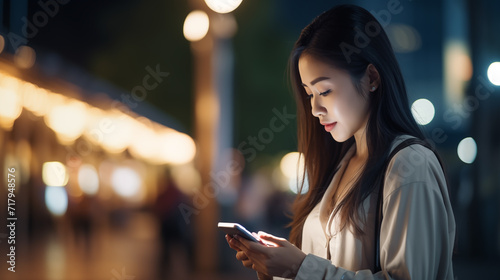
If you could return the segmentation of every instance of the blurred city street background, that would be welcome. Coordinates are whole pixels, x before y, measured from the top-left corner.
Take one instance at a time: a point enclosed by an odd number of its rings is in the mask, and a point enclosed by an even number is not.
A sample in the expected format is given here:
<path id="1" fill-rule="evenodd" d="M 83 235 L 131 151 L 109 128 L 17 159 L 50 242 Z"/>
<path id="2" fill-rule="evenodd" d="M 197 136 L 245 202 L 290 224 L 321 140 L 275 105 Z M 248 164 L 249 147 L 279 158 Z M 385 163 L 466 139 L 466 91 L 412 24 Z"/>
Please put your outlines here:
<path id="1" fill-rule="evenodd" d="M 290 207 L 296 194 L 298 177 L 295 106 L 287 74 L 288 56 L 301 30 L 316 16 L 337 4 L 350 3 L 364 7 L 377 17 L 389 36 L 404 75 L 414 116 L 444 159 L 457 226 L 457 236 L 454 266 L 456 279 L 497 279 L 500 274 L 500 105 L 500 1 L 490 0 L 371 0 L 343 1 L 255 0 L 119 0 L 0 0 L 0 279 L 72 280 L 195 279 L 256 279 L 255 273 L 241 265 L 217 228 L 218 221 L 238 222 L 253 231 L 264 231 L 287 238 Z"/>

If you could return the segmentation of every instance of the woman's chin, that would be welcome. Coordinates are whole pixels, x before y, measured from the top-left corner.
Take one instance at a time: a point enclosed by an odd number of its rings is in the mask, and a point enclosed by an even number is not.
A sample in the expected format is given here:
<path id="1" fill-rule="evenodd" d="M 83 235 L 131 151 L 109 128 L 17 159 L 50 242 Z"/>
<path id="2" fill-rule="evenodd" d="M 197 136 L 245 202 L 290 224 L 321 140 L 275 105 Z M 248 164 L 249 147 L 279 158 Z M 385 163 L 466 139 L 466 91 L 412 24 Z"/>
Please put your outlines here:
<path id="1" fill-rule="evenodd" d="M 330 132 L 330 133 L 335 141 L 339 143 L 342 143 L 348 140 L 352 137 L 352 135 L 348 135 L 337 133 L 336 133 L 333 131 Z"/>

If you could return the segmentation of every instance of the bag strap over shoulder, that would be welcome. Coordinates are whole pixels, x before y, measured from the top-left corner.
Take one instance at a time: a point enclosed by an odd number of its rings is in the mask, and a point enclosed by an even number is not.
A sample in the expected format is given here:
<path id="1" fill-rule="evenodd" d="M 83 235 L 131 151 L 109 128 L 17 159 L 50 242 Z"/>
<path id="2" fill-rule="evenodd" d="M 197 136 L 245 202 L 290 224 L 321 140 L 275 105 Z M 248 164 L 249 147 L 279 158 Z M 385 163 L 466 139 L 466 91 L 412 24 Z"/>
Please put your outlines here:
<path id="1" fill-rule="evenodd" d="M 387 170 L 389 164 L 392 159 L 398 152 L 407 147 L 412 145 L 417 144 L 421 145 L 429 149 L 435 153 L 443 170 L 444 170 L 442 163 L 439 157 L 429 143 L 423 140 L 416 138 L 410 138 L 402 142 L 395 147 L 387 158 L 385 162 L 383 171 L 379 175 L 377 179 L 378 187 L 377 208 L 375 224 L 375 242 L 376 246 L 375 255 L 375 269 L 374 273 L 382 270 L 380 262 L 380 237 L 381 225 L 383 217 L 383 213 L 382 209 L 383 203 L 383 192 L 385 180 L 385 174 Z"/>

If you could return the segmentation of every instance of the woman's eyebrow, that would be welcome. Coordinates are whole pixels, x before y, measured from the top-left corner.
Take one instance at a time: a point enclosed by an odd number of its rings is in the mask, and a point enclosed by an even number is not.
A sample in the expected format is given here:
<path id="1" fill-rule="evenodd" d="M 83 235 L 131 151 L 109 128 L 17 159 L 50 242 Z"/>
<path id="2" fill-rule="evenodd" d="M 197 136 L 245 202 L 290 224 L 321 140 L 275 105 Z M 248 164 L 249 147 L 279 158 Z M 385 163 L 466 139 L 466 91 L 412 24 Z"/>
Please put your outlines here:
<path id="1" fill-rule="evenodd" d="M 317 78 L 312 81 L 311 80 L 311 85 L 315 85 L 317 83 L 321 81 L 331 79 L 328 77 L 319 77 Z M 302 86 L 306 87 L 308 86 L 303 83 L 302 84 L 302 85 Z"/>

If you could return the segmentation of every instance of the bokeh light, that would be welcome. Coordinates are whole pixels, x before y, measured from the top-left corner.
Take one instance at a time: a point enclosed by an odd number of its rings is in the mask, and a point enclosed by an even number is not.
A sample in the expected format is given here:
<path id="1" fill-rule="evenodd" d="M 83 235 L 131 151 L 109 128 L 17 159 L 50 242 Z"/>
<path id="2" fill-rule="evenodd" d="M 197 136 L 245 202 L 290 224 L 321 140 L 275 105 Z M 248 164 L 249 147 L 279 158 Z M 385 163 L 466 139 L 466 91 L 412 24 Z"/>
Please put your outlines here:
<path id="1" fill-rule="evenodd" d="M 17 66 L 21 68 L 26 69 L 30 68 L 35 64 L 36 56 L 34 49 L 28 46 L 21 46 L 15 51 L 14 61 Z"/>
<path id="2" fill-rule="evenodd" d="M 68 100 L 62 104 L 56 105 L 44 118 L 47 125 L 56 132 L 57 137 L 62 144 L 70 144 L 78 138 L 83 132 L 85 128 L 87 114 L 86 112 L 87 108 L 85 103 L 72 99 L 73 100 Z"/>
<path id="3" fill-rule="evenodd" d="M 196 147 L 194 142 L 192 138 L 185 134 L 173 131 L 167 131 L 162 134 L 159 139 L 160 149 L 158 152 L 161 157 L 165 163 L 176 164 L 183 164 L 191 161 L 194 157 L 196 153 Z"/>
<path id="4" fill-rule="evenodd" d="M 49 212 L 56 216 L 61 216 L 65 214 L 67 209 L 68 203 L 68 196 L 65 188 L 51 186 L 47 186 L 45 190 L 45 202 Z"/>
<path id="5" fill-rule="evenodd" d="M 33 84 L 29 83 L 24 83 L 22 87 L 23 99 L 23 104 L 26 109 L 30 111 L 37 116 L 42 116 L 46 115 L 49 110 L 50 105 L 49 102 L 49 93 L 47 90 L 40 88 Z"/>
<path id="6" fill-rule="evenodd" d="M 97 171 L 95 167 L 89 164 L 84 164 L 79 168 L 78 175 L 78 181 L 80 188 L 82 192 L 88 195 L 94 195 L 98 192 L 99 188 L 99 177 Z"/>
<path id="7" fill-rule="evenodd" d="M 302 184 L 302 174 L 299 174 L 299 175 L 298 179 L 296 176 L 295 178 L 291 177 L 289 180 L 289 187 L 292 192 L 296 194 L 298 194 L 300 188 Z M 306 174 L 303 187 L 302 188 L 301 194 L 304 194 L 308 192 L 309 188 L 307 173 Z"/>
<path id="8" fill-rule="evenodd" d="M 297 172 L 302 173 L 303 169 L 303 158 L 302 156 L 299 160 L 300 154 L 301 153 L 295 152 L 291 152 L 283 156 L 283 157 L 280 162 L 280 168 L 282 172 L 287 178 L 296 177 Z"/>
<path id="9" fill-rule="evenodd" d="M 65 186 L 67 184 L 69 177 L 67 169 L 63 163 L 55 161 L 51 162 L 45 162 L 42 167 L 42 177 L 44 184 L 48 186 L 59 187 Z"/>
<path id="10" fill-rule="evenodd" d="M 0 87 L 0 126 L 10 131 L 15 120 L 21 115 L 22 109 L 21 99 L 14 89 L 2 87 Z"/>
<path id="11" fill-rule="evenodd" d="M 288 180 L 289 189 L 294 193 L 298 193 L 300 187 L 302 183 L 304 174 L 304 157 L 300 153 L 296 152 L 291 152 L 282 157 L 280 164 L 280 169 L 283 174 Z M 306 193 L 308 190 L 308 186 L 307 173 L 305 176 L 304 185 L 301 193 Z"/>
<path id="12" fill-rule="evenodd" d="M 200 10 L 195 10 L 188 14 L 184 22 L 183 32 L 186 39 L 190 41 L 198 41 L 205 37 L 209 29 L 209 19 L 208 15 L 204 12 Z"/>
<path id="13" fill-rule="evenodd" d="M 420 33 L 416 29 L 409 25 L 403 24 L 392 24 L 387 27 L 387 32 L 390 39 L 395 52 L 402 53 L 407 53 L 418 50 L 421 46 L 421 38 Z"/>
<path id="14" fill-rule="evenodd" d="M 100 134 L 101 139 L 100 144 L 104 149 L 110 153 L 120 153 L 124 151 L 131 143 L 135 132 L 135 123 L 133 119 L 129 116 L 125 114 L 118 111 L 115 111 L 99 120 L 99 126 L 102 126 L 98 130 Z M 138 136 L 137 134 L 134 135 Z"/>
<path id="15" fill-rule="evenodd" d="M 435 114 L 435 110 L 433 104 L 429 100 L 425 99 L 418 99 L 412 104 L 411 109 L 412 114 L 417 123 L 421 125 L 426 125 L 430 123 L 433 119 Z"/>
<path id="16" fill-rule="evenodd" d="M 460 141 L 457 148 L 457 152 L 458 156 L 464 163 L 468 163 L 469 164 L 473 163 L 476 157 L 477 153 L 477 146 L 475 140 L 471 137 L 467 137 Z"/>
<path id="17" fill-rule="evenodd" d="M 210 9 L 218 13 L 228 13 L 234 11 L 241 4 L 242 0 L 205 0 L 205 2 Z"/>
<path id="18" fill-rule="evenodd" d="M 490 64 L 487 71 L 487 75 L 491 83 L 497 86 L 500 86 L 500 62 L 494 62 Z"/>
<path id="19" fill-rule="evenodd" d="M 111 185 L 114 191 L 119 195 L 126 198 L 134 196 L 139 193 L 140 188 L 142 184 L 142 181 L 138 173 L 133 169 L 129 167 L 118 167 L 113 170 L 111 177 Z"/>

